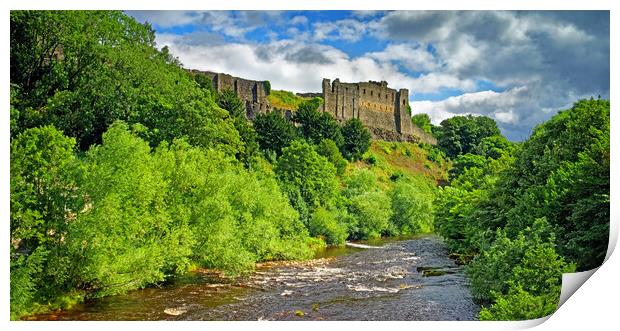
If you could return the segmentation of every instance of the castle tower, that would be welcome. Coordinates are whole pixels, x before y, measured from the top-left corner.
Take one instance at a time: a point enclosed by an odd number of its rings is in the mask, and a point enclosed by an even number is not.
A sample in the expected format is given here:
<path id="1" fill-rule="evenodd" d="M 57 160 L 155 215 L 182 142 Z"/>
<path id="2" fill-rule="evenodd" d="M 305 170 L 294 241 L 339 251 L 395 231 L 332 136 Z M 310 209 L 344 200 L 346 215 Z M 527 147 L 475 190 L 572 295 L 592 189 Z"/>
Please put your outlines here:
<path id="1" fill-rule="evenodd" d="M 400 89 L 397 94 L 397 98 L 398 102 L 395 108 L 395 120 L 398 133 L 405 134 L 411 134 L 412 130 L 411 115 L 409 109 L 409 95 L 407 89 Z"/>

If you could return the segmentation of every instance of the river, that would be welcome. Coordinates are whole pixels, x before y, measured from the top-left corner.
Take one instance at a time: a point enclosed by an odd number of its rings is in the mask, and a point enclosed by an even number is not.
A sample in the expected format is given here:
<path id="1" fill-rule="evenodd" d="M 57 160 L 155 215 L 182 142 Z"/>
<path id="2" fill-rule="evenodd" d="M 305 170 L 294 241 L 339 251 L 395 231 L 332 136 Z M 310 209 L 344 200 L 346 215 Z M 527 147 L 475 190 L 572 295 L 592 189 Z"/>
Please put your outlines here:
<path id="1" fill-rule="evenodd" d="M 49 313 L 35 316 L 36 320 L 472 320 L 476 318 L 479 308 L 472 300 L 464 270 L 447 257 L 448 252 L 440 237 L 431 234 L 402 240 L 383 240 L 363 243 L 369 248 L 352 247 L 327 249 L 318 253 L 316 259 L 304 262 L 277 262 L 260 264 L 252 275 L 233 280 L 224 279 L 209 271 L 199 271 L 177 278 L 174 282 L 156 287 L 133 291 L 127 294 L 88 301 L 69 310 Z"/>

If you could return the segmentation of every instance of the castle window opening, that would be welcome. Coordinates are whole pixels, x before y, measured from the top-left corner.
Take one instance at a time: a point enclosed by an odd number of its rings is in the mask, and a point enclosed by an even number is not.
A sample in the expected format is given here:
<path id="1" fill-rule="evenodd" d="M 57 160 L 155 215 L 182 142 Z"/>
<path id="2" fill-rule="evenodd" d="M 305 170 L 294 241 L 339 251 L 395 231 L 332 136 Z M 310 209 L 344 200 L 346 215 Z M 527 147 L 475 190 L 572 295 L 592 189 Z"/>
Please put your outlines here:
<path id="1" fill-rule="evenodd" d="M 372 97 L 373 95 L 373 91 L 371 89 L 370 94 Z"/>
<path id="2" fill-rule="evenodd" d="M 378 98 L 382 97 L 381 96 L 379 92 L 378 94 Z"/>
<path id="3" fill-rule="evenodd" d="M 406 104 L 404 99 L 403 101 L 403 105 L 405 105 Z"/>
<path id="4" fill-rule="evenodd" d="M 366 90 L 364 88 L 363 90 L 363 94 L 365 95 L 366 94 Z"/>

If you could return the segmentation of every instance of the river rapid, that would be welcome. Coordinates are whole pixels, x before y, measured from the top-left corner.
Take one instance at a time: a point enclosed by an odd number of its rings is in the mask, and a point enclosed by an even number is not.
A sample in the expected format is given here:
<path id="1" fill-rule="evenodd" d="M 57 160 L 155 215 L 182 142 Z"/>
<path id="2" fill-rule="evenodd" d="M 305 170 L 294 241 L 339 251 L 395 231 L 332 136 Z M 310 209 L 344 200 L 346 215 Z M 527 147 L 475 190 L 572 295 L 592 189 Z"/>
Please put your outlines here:
<path id="1" fill-rule="evenodd" d="M 170 283 L 156 287 L 133 291 L 127 294 L 88 301 L 69 310 L 49 313 L 35 316 L 36 320 L 474 320 L 479 309 L 472 299 L 462 267 L 457 266 L 448 256 L 448 252 L 441 238 L 433 235 L 426 235 L 402 240 L 384 240 L 369 242 L 346 248 L 329 248 L 318 253 L 315 259 L 303 262 L 276 262 L 259 264 L 256 271 L 250 275 L 232 280 L 221 277 L 212 271 L 200 270 L 178 278 Z"/>

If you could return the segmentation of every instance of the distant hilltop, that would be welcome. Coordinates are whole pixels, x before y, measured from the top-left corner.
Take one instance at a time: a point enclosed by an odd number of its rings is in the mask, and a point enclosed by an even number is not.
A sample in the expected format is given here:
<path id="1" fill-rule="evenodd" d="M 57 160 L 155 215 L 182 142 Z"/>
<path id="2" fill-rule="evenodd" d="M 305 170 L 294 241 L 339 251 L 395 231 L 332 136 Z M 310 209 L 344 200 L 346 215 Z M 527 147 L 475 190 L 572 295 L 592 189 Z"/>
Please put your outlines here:
<path id="1" fill-rule="evenodd" d="M 413 141 L 436 145 L 436 139 L 419 128 L 412 124 L 409 103 L 409 91 L 405 89 L 396 90 L 388 87 L 386 81 L 377 82 L 373 81 L 353 83 L 345 83 L 336 78 L 333 82 L 328 79 L 323 79 L 322 86 L 322 93 L 298 93 L 302 96 L 321 96 L 324 101 L 322 106 L 319 110 L 330 113 L 339 121 L 344 121 L 353 118 L 359 119 L 371 132 L 375 139 L 394 141 Z M 268 81 L 255 81 L 237 77 L 227 74 L 208 71 L 191 70 L 192 73 L 205 75 L 211 80 L 216 91 L 231 90 L 245 103 L 247 117 L 253 120 L 258 113 L 266 113 L 276 110 L 291 112 L 291 109 L 277 109 L 271 106 L 268 97 L 270 93 L 270 85 Z"/>

